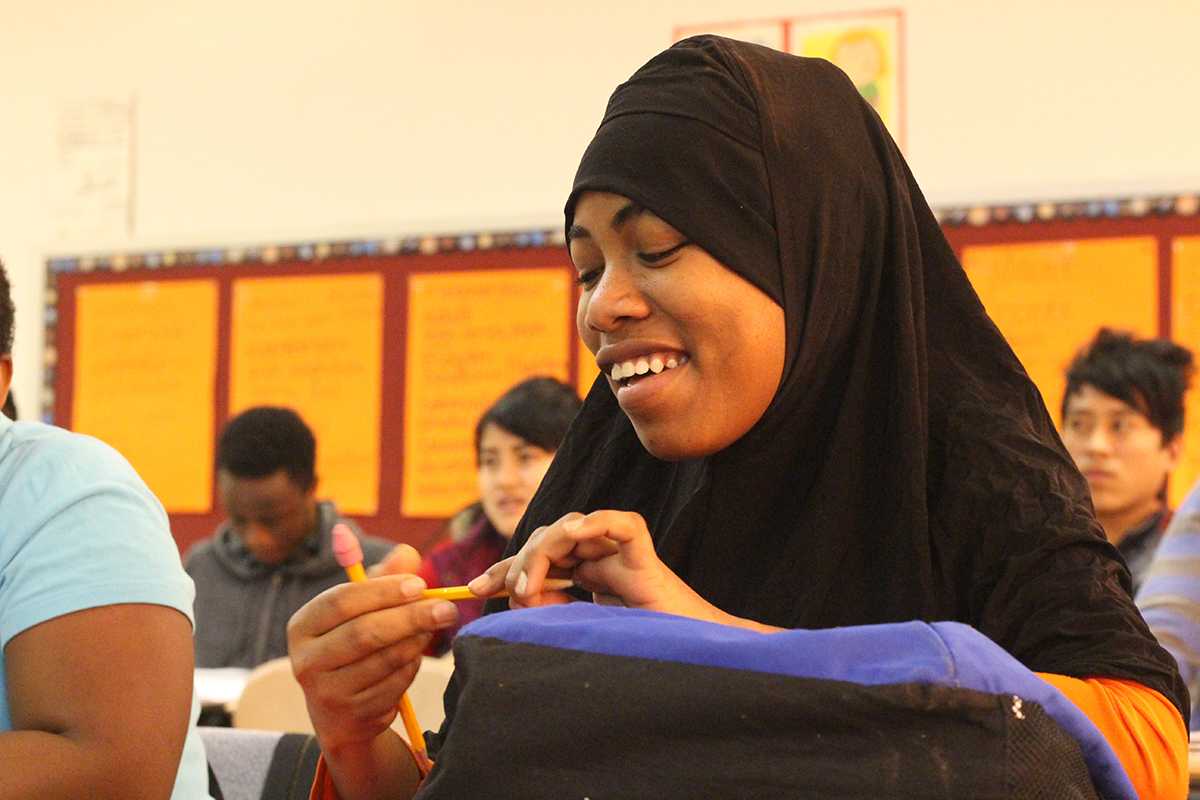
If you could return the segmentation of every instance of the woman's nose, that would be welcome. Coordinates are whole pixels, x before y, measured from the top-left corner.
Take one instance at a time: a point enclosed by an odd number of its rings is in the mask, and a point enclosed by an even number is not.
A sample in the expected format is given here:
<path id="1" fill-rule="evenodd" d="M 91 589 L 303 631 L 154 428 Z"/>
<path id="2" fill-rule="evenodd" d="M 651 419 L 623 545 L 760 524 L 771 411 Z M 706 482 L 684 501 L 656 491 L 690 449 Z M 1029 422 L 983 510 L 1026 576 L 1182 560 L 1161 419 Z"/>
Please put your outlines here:
<path id="1" fill-rule="evenodd" d="M 650 308 L 648 300 L 637 285 L 636 281 L 628 268 L 617 266 L 606 268 L 597 283 L 584 299 L 586 305 L 584 319 L 586 325 L 596 332 L 611 332 L 626 320 L 643 318 L 649 314 Z"/>

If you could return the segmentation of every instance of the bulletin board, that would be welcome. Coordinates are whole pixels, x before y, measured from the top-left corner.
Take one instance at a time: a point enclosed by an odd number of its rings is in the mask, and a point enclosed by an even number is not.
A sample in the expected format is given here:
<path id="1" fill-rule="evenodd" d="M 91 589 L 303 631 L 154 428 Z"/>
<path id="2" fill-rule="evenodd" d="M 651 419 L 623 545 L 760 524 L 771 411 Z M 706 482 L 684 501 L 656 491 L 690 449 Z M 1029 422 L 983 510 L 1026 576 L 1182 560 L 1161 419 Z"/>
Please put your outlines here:
<path id="1" fill-rule="evenodd" d="M 1059 425 L 1065 367 L 1101 325 L 1126 330 L 1139 336 L 1171 338 L 1190 348 L 1200 360 L 1200 197 L 1187 195 L 939 210 L 940 222 L 981 300 L 1042 393 L 1052 417 Z M 1170 503 L 1177 504 L 1200 476 L 1200 379 L 1198 375 L 1187 397 L 1184 455 L 1169 484 Z"/>
<path id="2" fill-rule="evenodd" d="M 122 450 L 165 504 L 181 549 L 212 532 L 221 519 L 212 479 L 213 439 L 229 416 L 253 404 L 286 404 L 298 409 L 317 433 L 320 490 L 372 533 L 425 548 L 448 515 L 475 498 L 472 430 L 478 414 L 508 386 L 529 374 L 551 374 L 587 392 L 598 371 L 573 330 L 577 286 L 560 230 L 54 258 L 47 269 L 46 362 L 43 408 L 46 421 L 99 436 Z M 938 219 L 988 310 L 1042 392 L 1052 416 L 1058 421 L 1065 365 L 1101 324 L 1174 339 L 1200 352 L 1200 199 L 1187 195 L 938 210 Z M 1170 485 L 1173 503 L 1200 477 L 1200 384 L 1190 393 L 1184 459 Z"/>
<path id="3" fill-rule="evenodd" d="M 447 517 L 476 498 L 473 429 L 479 414 L 513 383 L 533 375 L 550 375 L 585 390 L 598 372 L 574 334 L 575 280 L 560 230 L 527 232 L 50 259 L 47 275 L 47 371 L 43 402 L 45 420 L 104 439 L 125 455 L 165 505 L 180 549 L 212 533 L 222 518 L 213 479 L 215 439 L 227 418 L 251 406 L 268 404 L 295 407 L 317 435 L 318 495 L 331 498 L 370 533 L 425 547 Z"/>

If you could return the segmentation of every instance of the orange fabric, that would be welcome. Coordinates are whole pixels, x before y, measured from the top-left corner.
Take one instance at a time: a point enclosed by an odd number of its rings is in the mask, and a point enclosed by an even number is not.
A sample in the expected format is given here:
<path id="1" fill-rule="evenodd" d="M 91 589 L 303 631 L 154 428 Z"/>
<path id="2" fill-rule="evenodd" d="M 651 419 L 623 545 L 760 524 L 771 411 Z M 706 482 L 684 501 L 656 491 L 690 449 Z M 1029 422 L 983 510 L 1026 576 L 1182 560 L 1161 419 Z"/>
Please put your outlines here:
<path id="1" fill-rule="evenodd" d="M 323 755 L 320 755 L 318 762 L 312 786 L 308 800 L 340 800 L 339 796 L 330 776 Z"/>
<path id="2" fill-rule="evenodd" d="M 1132 681 L 1103 678 L 1078 679 L 1056 674 L 1037 673 L 1039 677 L 1061 691 L 1097 726 L 1117 755 L 1141 800 L 1180 800 L 1188 795 L 1188 734 L 1180 714 L 1170 702 L 1157 692 Z"/>

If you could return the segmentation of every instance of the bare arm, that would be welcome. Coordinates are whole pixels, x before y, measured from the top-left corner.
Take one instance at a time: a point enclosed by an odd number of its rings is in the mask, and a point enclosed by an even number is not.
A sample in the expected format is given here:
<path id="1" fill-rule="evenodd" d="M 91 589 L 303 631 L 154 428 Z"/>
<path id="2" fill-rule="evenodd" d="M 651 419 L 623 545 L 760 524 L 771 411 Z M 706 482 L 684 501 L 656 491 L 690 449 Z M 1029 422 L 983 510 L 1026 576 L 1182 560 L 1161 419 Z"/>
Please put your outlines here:
<path id="1" fill-rule="evenodd" d="M 54 618 L 16 635 L 5 648 L 5 668 L 13 731 L 0 733 L 0 800 L 37 797 L 46 800 L 87 797 L 138 800 L 168 798 L 172 792 L 189 722 L 192 695 L 193 657 L 191 627 L 185 615 L 169 607 L 144 604 L 124 604 L 92 608 Z"/>

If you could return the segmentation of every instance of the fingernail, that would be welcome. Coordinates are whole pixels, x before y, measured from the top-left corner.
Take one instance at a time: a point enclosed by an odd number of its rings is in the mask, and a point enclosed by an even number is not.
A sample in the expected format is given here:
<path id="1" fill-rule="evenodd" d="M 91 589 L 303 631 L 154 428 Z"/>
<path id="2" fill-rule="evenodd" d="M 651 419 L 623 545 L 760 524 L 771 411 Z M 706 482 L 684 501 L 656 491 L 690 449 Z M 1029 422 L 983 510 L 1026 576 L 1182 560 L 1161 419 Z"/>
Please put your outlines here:
<path id="1" fill-rule="evenodd" d="M 402 594 L 406 597 L 413 598 L 419 596 L 422 591 L 426 588 L 426 584 L 421 578 L 414 576 L 409 576 L 402 581 L 401 586 Z"/>
<path id="2" fill-rule="evenodd" d="M 469 589 L 477 593 L 484 591 L 490 583 L 490 579 L 488 574 L 484 573 L 471 580 L 467 585 Z"/>
<path id="3" fill-rule="evenodd" d="M 580 518 L 573 519 L 563 523 L 563 529 L 568 532 L 572 532 L 579 529 L 582 525 L 584 521 L 584 517 L 578 517 Z"/>
<path id="4" fill-rule="evenodd" d="M 515 586 L 515 592 L 518 596 L 522 596 L 525 594 L 528 584 L 528 579 L 526 574 L 523 570 L 519 575 L 519 576 Z"/>
<path id="5" fill-rule="evenodd" d="M 441 601 L 433 606 L 432 611 L 432 615 L 434 620 L 438 625 L 443 626 L 451 623 L 455 621 L 458 615 L 457 609 L 453 603 L 448 601 Z"/>

